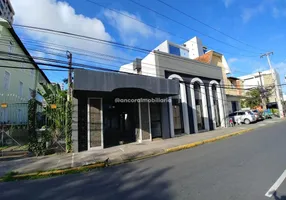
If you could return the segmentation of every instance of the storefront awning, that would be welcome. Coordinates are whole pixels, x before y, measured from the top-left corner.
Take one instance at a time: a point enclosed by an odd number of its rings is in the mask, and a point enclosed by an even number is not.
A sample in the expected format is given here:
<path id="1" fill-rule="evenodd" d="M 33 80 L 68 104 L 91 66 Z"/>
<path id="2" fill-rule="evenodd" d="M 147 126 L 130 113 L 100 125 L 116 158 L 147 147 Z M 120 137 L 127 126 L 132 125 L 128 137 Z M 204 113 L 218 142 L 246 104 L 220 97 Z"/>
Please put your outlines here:
<path id="1" fill-rule="evenodd" d="M 119 90 L 126 91 L 134 91 L 138 90 L 145 91 L 153 96 L 173 96 L 179 94 L 179 80 L 172 80 L 161 78 L 141 75 L 112 72 L 108 72 L 96 71 L 89 70 L 75 69 L 74 72 L 74 91 L 83 91 L 108 92 L 121 91 Z"/>

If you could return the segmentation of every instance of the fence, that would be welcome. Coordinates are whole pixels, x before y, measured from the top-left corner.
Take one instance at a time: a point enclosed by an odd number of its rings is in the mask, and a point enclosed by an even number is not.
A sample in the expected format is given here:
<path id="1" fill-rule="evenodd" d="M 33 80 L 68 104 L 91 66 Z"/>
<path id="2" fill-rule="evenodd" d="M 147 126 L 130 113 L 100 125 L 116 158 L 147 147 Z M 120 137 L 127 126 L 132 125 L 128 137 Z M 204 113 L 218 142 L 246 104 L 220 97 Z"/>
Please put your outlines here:
<path id="1" fill-rule="evenodd" d="M 59 85 L 50 84 L 43 87 L 42 96 L 37 93 L 38 98 L 36 98 L 36 107 L 34 115 L 35 117 L 35 128 L 37 140 L 40 142 L 45 140 L 44 148 L 46 152 L 50 153 L 53 152 L 66 152 L 65 135 L 67 122 L 67 104 L 66 91 L 60 89 Z M 28 145 L 29 139 L 28 121 L 29 119 L 29 99 L 20 97 L 14 94 L 0 94 L 0 102 L 1 106 L 0 111 L 0 131 L 1 135 L 0 147 L 15 146 L 20 147 Z"/>

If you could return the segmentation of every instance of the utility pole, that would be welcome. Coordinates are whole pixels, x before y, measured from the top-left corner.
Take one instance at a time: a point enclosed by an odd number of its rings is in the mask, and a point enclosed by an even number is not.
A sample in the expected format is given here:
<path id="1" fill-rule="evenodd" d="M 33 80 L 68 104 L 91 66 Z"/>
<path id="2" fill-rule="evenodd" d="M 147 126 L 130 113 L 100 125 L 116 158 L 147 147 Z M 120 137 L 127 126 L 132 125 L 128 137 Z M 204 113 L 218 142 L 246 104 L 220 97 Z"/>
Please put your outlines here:
<path id="1" fill-rule="evenodd" d="M 262 83 L 262 79 L 261 72 L 257 72 L 259 73 L 260 83 L 260 89 L 261 97 L 263 108 L 264 111 L 266 108 L 266 104 L 265 93 L 265 89 Z"/>
<path id="2" fill-rule="evenodd" d="M 66 53 L 67 57 L 69 60 L 68 65 L 69 63 L 68 78 L 68 89 L 67 96 L 67 100 L 70 101 L 72 97 L 71 98 L 72 94 L 72 89 L 71 85 L 72 79 L 72 68 L 71 70 L 72 64 L 72 53 L 68 51 Z"/>
<path id="3" fill-rule="evenodd" d="M 282 104 L 281 101 L 280 92 L 278 87 L 278 83 L 276 77 L 276 73 L 275 75 L 274 70 L 271 64 L 271 62 L 269 56 L 269 55 L 273 55 L 273 52 L 268 52 L 264 54 L 259 57 L 262 58 L 266 56 L 271 71 L 274 84 L 276 96 L 277 106 L 278 106 L 279 114 L 280 118 L 283 118 L 284 117 Z"/>

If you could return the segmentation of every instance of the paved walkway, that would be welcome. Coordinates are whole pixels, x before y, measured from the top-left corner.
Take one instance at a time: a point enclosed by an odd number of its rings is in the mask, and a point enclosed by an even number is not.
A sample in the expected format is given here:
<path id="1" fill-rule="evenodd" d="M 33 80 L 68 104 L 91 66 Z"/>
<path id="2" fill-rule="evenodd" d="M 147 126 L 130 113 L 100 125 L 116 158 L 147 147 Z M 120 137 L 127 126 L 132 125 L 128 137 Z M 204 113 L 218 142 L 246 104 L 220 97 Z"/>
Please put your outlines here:
<path id="1" fill-rule="evenodd" d="M 253 128 L 259 128 L 270 124 L 277 123 L 283 121 L 280 119 L 273 119 L 269 120 L 265 120 L 254 124 L 237 126 L 229 128 L 223 128 L 212 131 L 195 134 L 181 136 L 179 137 L 163 140 L 158 140 L 150 142 L 137 143 L 133 143 L 109 148 L 100 150 L 96 150 L 88 151 L 77 153 L 46 156 L 25 158 L 17 160 L 3 161 L 0 162 L 0 176 L 2 176 L 6 173 L 12 171 L 17 171 L 21 173 L 33 172 L 42 171 L 53 169 L 57 169 L 81 166 L 97 162 L 106 160 L 108 157 L 110 162 L 119 162 L 123 160 L 132 159 L 139 157 L 146 156 L 153 154 L 162 153 L 166 151 L 166 149 L 203 140 L 212 138 L 246 129 Z"/>

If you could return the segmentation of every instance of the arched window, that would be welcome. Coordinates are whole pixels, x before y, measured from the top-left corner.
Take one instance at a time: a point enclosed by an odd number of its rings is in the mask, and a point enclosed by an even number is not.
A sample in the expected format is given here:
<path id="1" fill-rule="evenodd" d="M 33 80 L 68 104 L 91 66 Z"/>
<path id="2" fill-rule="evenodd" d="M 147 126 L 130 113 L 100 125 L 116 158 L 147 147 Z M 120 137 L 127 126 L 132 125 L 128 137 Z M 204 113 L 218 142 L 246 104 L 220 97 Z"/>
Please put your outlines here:
<path id="1" fill-rule="evenodd" d="M 219 104 L 217 92 L 217 85 L 215 84 L 213 84 L 212 87 L 213 104 L 215 119 L 216 127 L 220 127 L 221 126 L 221 122 L 219 114 Z"/>
<path id="2" fill-rule="evenodd" d="M 170 79 L 177 79 L 181 81 L 180 86 L 180 94 L 174 97 L 169 98 L 172 100 L 169 104 L 169 114 L 171 130 L 171 134 L 172 138 L 175 134 L 180 134 L 185 133 L 190 134 L 189 127 L 188 109 L 187 105 L 186 88 L 185 83 L 182 83 L 183 79 L 179 75 L 175 74 L 172 75 L 167 78 Z"/>
<path id="3" fill-rule="evenodd" d="M 198 130 L 204 130 L 205 128 L 204 120 L 203 107 L 202 97 L 201 88 L 200 82 L 195 82 L 194 85 L 195 100 L 196 110 L 197 122 Z"/>

